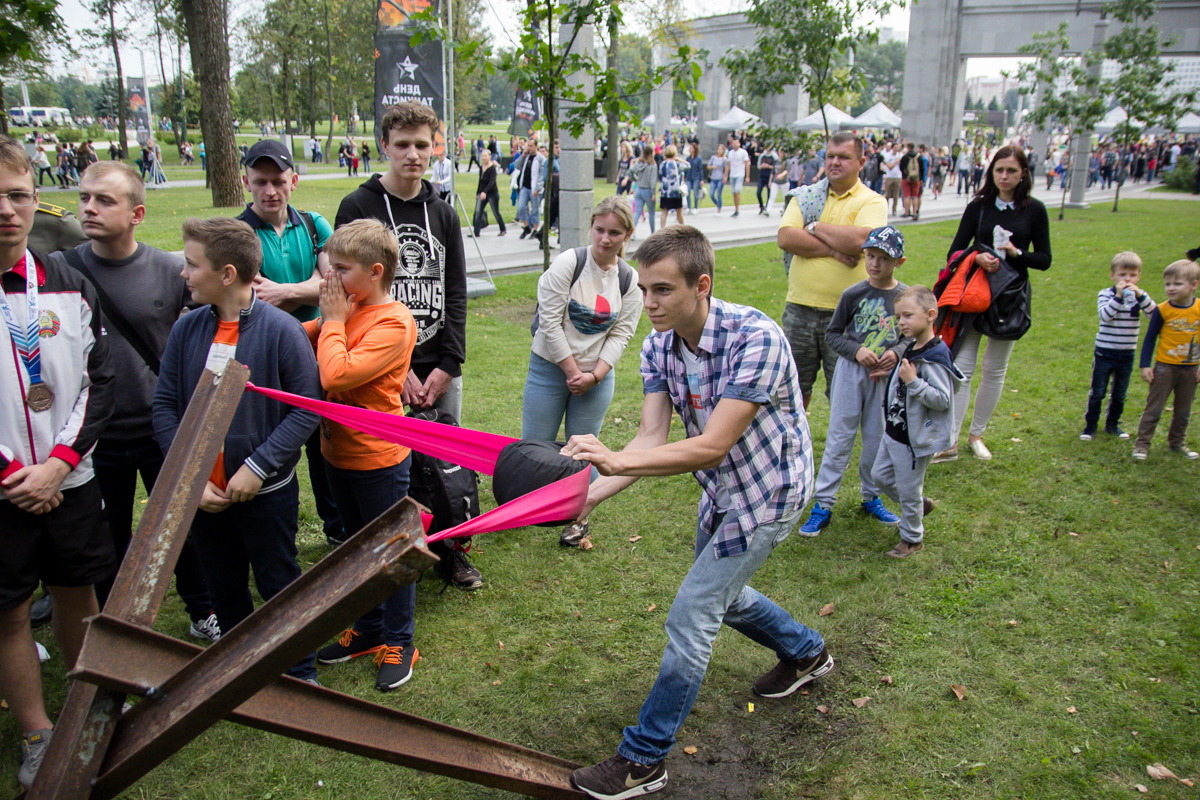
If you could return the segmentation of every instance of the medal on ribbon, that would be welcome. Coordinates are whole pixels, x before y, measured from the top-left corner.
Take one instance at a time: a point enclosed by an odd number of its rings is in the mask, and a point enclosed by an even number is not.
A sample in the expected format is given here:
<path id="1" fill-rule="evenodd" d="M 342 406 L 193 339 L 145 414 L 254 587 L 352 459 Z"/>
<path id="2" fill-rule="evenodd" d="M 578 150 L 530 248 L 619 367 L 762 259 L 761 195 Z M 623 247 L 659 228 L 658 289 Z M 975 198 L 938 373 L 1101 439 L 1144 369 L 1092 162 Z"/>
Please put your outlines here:
<path id="1" fill-rule="evenodd" d="M 54 393 L 41 377 L 40 349 L 40 317 L 38 305 L 37 268 L 31 252 L 27 249 L 25 255 L 26 277 L 26 297 L 27 319 L 24 328 L 19 325 L 7 300 L 6 294 L 0 288 L 0 311 L 29 379 L 29 385 L 25 392 L 25 402 L 29 409 L 35 412 L 45 411 L 53 407 Z"/>

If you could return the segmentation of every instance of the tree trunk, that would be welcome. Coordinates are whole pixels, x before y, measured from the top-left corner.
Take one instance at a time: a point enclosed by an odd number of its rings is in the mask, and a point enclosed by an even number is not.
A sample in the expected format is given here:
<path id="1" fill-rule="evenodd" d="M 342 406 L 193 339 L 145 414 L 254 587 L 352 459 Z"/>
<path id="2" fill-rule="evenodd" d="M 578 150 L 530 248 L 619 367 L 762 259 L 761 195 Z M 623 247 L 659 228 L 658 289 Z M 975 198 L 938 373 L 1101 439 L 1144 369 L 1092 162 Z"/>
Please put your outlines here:
<path id="1" fill-rule="evenodd" d="M 333 91 L 333 70 L 331 50 L 331 42 L 329 12 L 329 0 L 324 0 L 323 5 L 326 59 L 329 70 L 327 87 L 328 92 L 329 129 L 324 150 L 327 159 L 332 145 L 334 118 Z M 379 131 L 375 131 L 377 144 Z M 379 159 L 382 163 L 382 153 Z"/>
<path id="2" fill-rule="evenodd" d="M 9 116 L 6 110 L 8 106 L 5 96 L 5 88 L 2 75 L 0 78 L 0 134 L 9 135 Z"/>
<path id="3" fill-rule="evenodd" d="M 290 59 L 285 53 L 281 61 L 281 65 L 283 112 L 283 129 L 285 133 L 290 132 L 290 121 L 291 117 L 290 106 Z"/>
<path id="4" fill-rule="evenodd" d="M 229 93 L 229 50 L 225 32 L 224 3 L 220 0 L 181 0 L 192 57 L 193 70 L 198 84 L 204 88 L 201 99 L 201 128 L 205 143 L 213 202 L 214 207 L 233 207 L 242 205 L 243 195 L 238 170 L 237 150 L 233 132 Z"/>
<path id="5" fill-rule="evenodd" d="M 109 34 L 110 42 L 113 51 L 117 83 L 117 99 L 119 134 L 119 145 L 123 158 L 128 152 L 127 129 L 127 111 L 128 103 L 123 78 L 123 74 L 118 42 L 115 25 L 115 0 L 110 0 L 107 5 L 110 27 Z M 153 123 L 147 118 L 148 124 L 150 128 L 149 133 L 153 141 Z"/>
<path id="6" fill-rule="evenodd" d="M 607 164 L 606 179 L 608 183 L 615 184 L 619 178 L 619 169 L 620 151 L 619 147 L 620 127 L 619 110 L 615 107 L 609 109 L 607 113 Z M 609 49 L 607 55 L 607 69 L 612 73 L 617 72 L 618 46 L 619 31 L 617 21 L 616 8 L 618 0 L 612 0 L 612 6 L 609 10 Z"/>

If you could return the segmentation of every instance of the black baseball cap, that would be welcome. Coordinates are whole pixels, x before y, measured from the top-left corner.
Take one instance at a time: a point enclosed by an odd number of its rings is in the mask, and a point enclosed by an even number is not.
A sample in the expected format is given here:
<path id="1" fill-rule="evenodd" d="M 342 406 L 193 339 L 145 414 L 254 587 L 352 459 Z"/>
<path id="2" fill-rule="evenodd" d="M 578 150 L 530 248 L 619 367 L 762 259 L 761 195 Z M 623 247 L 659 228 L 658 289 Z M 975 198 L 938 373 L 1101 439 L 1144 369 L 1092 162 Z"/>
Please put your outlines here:
<path id="1" fill-rule="evenodd" d="M 242 162 L 246 166 L 252 166 L 264 158 L 270 159 L 282 170 L 289 170 L 294 168 L 291 154 L 286 146 L 275 140 L 268 139 L 260 141 L 251 146 Z"/>

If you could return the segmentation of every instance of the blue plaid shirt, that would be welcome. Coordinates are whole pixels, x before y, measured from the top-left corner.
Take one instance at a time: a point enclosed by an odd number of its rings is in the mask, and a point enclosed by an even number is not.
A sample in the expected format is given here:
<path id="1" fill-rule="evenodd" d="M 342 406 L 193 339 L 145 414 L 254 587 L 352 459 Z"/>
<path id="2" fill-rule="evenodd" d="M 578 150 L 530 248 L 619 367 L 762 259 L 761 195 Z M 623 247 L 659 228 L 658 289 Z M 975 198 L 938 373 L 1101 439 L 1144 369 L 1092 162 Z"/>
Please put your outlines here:
<path id="1" fill-rule="evenodd" d="M 716 558 L 743 554 L 756 528 L 801 510 L 811 493 L 814 477 L 812 443 L 790 348 L 781 328 L 762 311 L 713 298 L 696 354 L 700 362 L 700 405 L 710 415 L 722 397 L 761 404 L 749 426 L 718 467 L 693 473 L 704 491 L 699 506 L 700 525 L 711 528 L 718 489 L 724 487 L 733 504 L 713 539 Z M 689 438 L 702 434 L 699 422 L 690 407 L 687 373 L 678 349 L 685 346 L 674 331 L 649 333 L 644 342 L 640 360 L 645 393 L 665 392 L 683 421 Z"/>

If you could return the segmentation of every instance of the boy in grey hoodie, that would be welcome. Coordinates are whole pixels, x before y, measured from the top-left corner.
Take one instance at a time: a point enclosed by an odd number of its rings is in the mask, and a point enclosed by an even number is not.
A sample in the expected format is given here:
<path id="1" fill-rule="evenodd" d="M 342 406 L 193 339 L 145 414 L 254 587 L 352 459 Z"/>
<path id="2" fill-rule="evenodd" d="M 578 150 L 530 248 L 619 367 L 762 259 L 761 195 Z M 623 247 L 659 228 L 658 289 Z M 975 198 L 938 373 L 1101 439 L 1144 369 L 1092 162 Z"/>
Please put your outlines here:
<path id="1" fill-rule="evenodd" d="M 881 490 L 901 506 L 900 543 L 885 555 L 901 560 L 921 549 L 924 535 L 923 517 L 933 509 L 935 503 L 923 495 L 924 475 L 933 455 L 950 446 L 953 417 L 953 397 L 965 377 L 954 364 L 950 349 L 935 335 L 933 326 L 937 315 L 937 299 L 928 287 L 914 285 L 903 290 L 895 299 L 894 306 L 901 334 L 906 338 L 899 362 L 889 373 L 878 371 L 879 376 L 888 375 L 884 406 L 884 434 L 873 468 L 873 475 Z"/>

